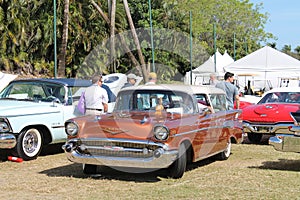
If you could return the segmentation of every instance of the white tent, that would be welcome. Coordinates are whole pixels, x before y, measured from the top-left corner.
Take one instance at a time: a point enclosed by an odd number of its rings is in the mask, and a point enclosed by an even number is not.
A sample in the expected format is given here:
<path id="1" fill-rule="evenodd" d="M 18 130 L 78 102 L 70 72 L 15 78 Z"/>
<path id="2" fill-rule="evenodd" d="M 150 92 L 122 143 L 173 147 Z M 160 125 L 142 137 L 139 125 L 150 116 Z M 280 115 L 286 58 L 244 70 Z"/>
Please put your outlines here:
<path id="1" fill-rule="evenodd" d="M 10 81 L 14 80 L 17 76 L 18 75 L 9 74 L 1 72 L 0 73 L 0 92 L 8 85 Z"/>
<path id="2" fill-rule="evenodd" d="M 245 74 L 256 74 L 252 79 L 265 79 L 264 85 L 269 79 L 271 82 L 273 87 L 279 87 L 278 80 L 279 82 L 279 78 L 291 78 L 300 77 L 300 61 L 286 54 L 272 48 L 268 46 L 262 48 L 234 62 L 224 67 L 224 71 L 228 73 L 228 71 L 233 73 L 237 76 Z"/>
<path id="3" fill-rule="evenodd" d="M 215 73 L 217 75 L 222 76 L 224 72 L 224 71 L 223 67 L 233 62 L 234 60 L 229 56 L 227 52 L 223 53 L 225 54 L 223 55 L 217 50 L 216 54 L 209 57 L 209 59 L 207 60 L 201 65 L 192 71 L 192 84 L 195 85 L 203 84 L 208 83 L 209 76 L 211 73 Z M 187 72 L 184 78 L 184 83 L 186 84 L 190 84 L 191 82 L 191 71 Z M 215 55 L 216 57 L 216 67 L 215 64 Z"/>

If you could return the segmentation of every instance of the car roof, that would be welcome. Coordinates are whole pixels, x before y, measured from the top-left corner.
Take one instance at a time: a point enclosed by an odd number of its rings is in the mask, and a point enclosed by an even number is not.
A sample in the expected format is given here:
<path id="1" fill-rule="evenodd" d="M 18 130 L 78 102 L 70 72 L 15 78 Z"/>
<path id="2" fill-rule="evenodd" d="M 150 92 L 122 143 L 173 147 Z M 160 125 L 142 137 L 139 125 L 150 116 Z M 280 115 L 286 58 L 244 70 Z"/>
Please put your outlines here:
<path id="1" fill-rule="evenodd" d="M 64 85 L 70 87 L 87 87 L 91 85 L 93 85 L 92 84 L 91 80 L 78 79 L 72 78 L 52 78 L 54 79 L 48 78 L 35 78 L 37 79 L 31 78 L 33 79 L 20 79 L 11 81 L 11 83 L 16 82 L 42 82 L 55 83 Z"/>
<path id="2" fill-rule="evenodd" d="M 191 94 L 205 93 L 206 94 L 225 94 L 225 92 L 221 89 L 217 88 L 213 86 L 205 85 L 189 85 L 171 84 L 154 84 L 150 85 L 142 85 L 127 87 L 122 89 L 122 91 L 129 90 L 168 90 L 180 92 L 185 92 Z"/>
<path id="3" fill-rule="evenodd" d="M 277 88 L 274 88 L 270 90 L 267 92 L 266 93 L 282 92 L 300 92 L 300 87 L 281 87 Z"/>

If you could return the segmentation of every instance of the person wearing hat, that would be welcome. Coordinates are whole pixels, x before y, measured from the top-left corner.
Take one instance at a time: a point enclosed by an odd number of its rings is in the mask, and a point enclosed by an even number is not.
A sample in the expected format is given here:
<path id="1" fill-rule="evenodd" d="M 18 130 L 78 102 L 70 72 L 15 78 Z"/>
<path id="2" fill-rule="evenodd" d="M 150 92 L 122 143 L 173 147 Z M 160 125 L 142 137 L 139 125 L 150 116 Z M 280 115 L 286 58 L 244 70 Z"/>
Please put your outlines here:
<path id="1" fill-rule="evenodd" d="M 154 72 L 150 72 L 149 75 L 149 81 L 144 85 L 149 85 L 156 84 L 157 78 L 157 74 Z"/>
<path id="2" fill-rule="evenodd" d="M 136 81 L 137 78 L 135 74 L 130 73 L 130 74 L 127 75 L 127 83 L 124 84 L 122 88 L 133 86 L 135 85 Z"/>

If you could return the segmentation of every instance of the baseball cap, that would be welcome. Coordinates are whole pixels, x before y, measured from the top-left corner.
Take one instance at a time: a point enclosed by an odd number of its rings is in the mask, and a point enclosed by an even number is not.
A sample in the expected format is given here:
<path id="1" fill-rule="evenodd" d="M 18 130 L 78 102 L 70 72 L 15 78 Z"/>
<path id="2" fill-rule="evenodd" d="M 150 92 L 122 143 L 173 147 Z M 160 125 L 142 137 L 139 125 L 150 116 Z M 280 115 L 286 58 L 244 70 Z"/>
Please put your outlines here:
<path id="1" fill-rule="evenodd" d="M 130 73 L 130 74 L 127 75 L 127 78 L 132 79 L 136 79 L 137 78 L 135 74 Z"/>

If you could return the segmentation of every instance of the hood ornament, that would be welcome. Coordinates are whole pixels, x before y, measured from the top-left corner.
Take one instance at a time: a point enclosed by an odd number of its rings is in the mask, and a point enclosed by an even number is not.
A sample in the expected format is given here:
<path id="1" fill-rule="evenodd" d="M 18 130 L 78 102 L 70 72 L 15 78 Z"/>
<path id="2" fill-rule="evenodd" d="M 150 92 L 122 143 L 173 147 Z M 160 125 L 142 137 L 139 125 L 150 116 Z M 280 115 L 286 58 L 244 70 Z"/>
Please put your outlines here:
<path id="1" fill-rule="evenodd" d="M 146 123 L 148 120 L 148 119 L 145 115 L 144 118 L 139 122 L 142 124 Z"/>

